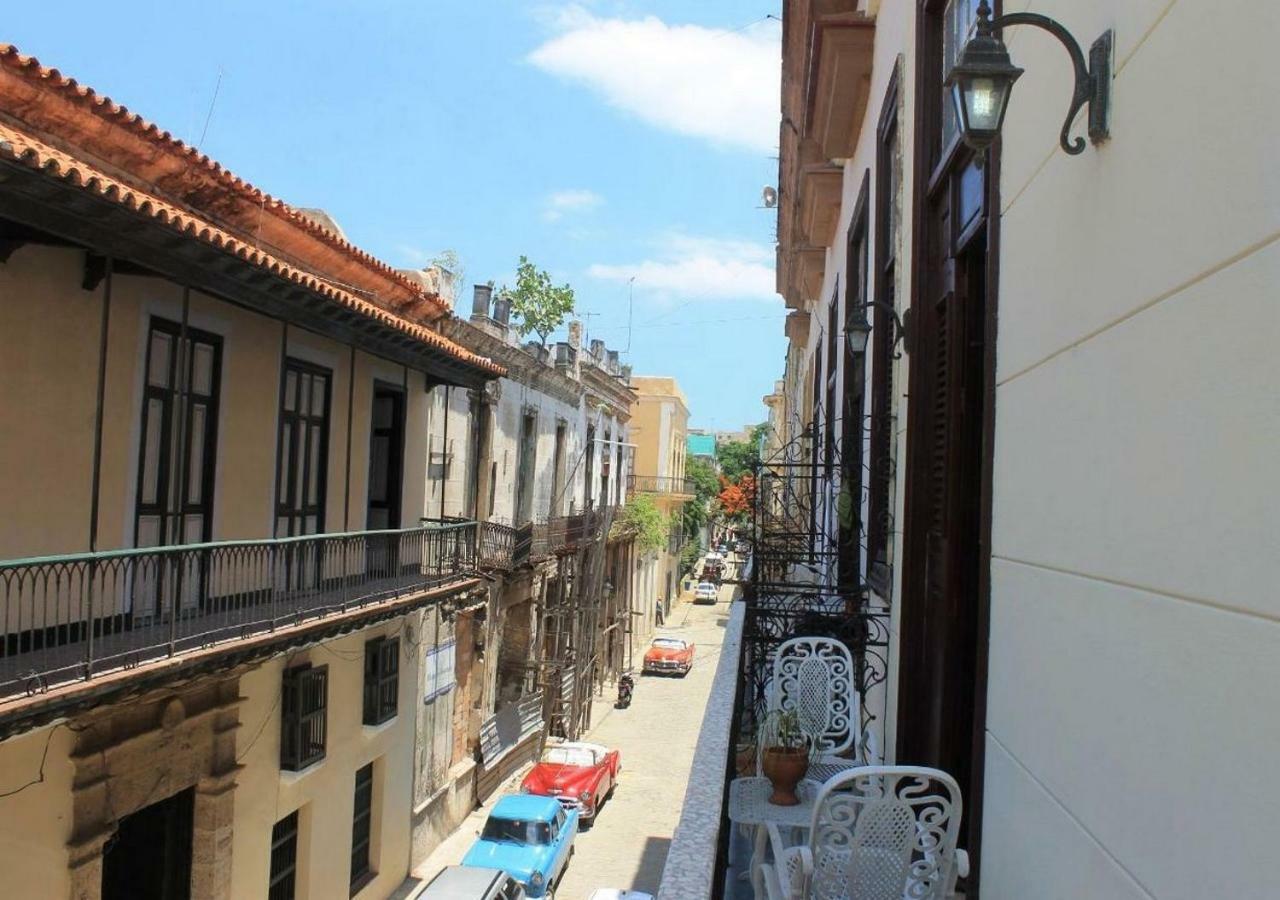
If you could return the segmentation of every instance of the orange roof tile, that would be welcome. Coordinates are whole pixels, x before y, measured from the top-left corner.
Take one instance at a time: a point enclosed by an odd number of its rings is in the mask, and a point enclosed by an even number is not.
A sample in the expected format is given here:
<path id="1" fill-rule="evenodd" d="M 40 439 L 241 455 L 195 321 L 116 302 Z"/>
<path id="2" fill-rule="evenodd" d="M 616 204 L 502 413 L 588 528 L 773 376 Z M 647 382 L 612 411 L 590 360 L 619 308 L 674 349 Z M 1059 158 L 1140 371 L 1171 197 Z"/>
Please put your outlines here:
<path id="1" fill-rule="evenodd" d="M 505 367 L 469 351 L 430 328 L 388 311 L 306 271 L 301 270 L 203 219 L 143 190 L 124 184 L 90 164 L 50 145 L 12 126 L 0 122 L 0 158 L 12 160 L 52 178 L 61 180 L 168 226 L 175 231 L 232 254 L 277 276 L 287 279 L 370 318 L 401 331 L 458 359 L 496 375 L 505 374 Z"/>
<path id="2" fill-rule="evenodd" d="M 3 154 L 141 212 L 294 281 L 493 373 L 502 373 L 503 368 L 464 349 L 425 325 L 450 313 L 440 298 L 386 263 L 365 252 L 301 212 L 244 181 L 213 160 L 131 111 L 7 44 L 0 44 L 0 111 L 21 124 L 3 127 L 4 139 L 14 146 Z M 375 302 L 357 297 L 353 290 L 373 298 Z"/>
<path id="3" fill-rule="evenodd" d="M 6 44 L 0 44 L 0 108 L 41 131 L 143 180 L 143 185 L 182 205 L 190 205 L 229 229 L 240 230 L 303 267 L 316 268 L 341 281 L 354 284 L 383 297 L 392 308 L 412 305 L 437 318 L 450 312 L 445 304 L 404 277 L 400 272 L 290 206 L 238 177 L 212 159 L 132 111 Z"/>

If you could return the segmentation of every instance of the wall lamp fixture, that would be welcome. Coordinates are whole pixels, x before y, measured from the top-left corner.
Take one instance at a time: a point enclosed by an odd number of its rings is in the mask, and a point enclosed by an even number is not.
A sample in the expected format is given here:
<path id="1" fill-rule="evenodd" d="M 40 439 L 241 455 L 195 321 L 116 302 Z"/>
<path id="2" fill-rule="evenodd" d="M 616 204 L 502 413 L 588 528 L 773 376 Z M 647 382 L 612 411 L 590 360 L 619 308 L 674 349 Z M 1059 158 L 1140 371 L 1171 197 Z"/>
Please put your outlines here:
<path id="1" fill-rule="evenodd" d="M 1005 44 L 992 33 L 1012 25 L 1030 25 L 1047 31 L 1063 44 L 1071 58 L 1075 79 L 1071 103 L 1060 134 L 1060 143 L 1066 154 L 1077 155 L 1086 148 L 1083 137 L 1070 138 L 1069 130 L 1075 116 L 1084 105 L 1088 105 L 1088 134 L 1095 144 L 1109 138 L 1108 122 L 1113 32 L 1109 28 L 1090 47 L 1088 66 L 1078 42 L 1061 24 L 1045 16 L 1032 13 L 1013 13 L 993 18 L 987 0 L 980 0 L 974 36 L 964 46 L 957 61 L 948 73 L 945 84 L 950 88 L 964 142 L 979 152 L 986 149 L 1000 132 L 1013 84 L 1025 70 L 1013 65 Z"/>
<path id="2" fill-rule="evenodd" d="M 907 336 L 907 327 L 893 306 L 883 301 L 872 300 L 855 308 L 859 315 L 847 323 L 845 334 L 849 349 L 853 354 L 865 354 L 872 326 L 865 313 L 867 309 L 874 307 L 885 311 L 890 315 L 894 330 L 893 342 L 895 346 Z"/>

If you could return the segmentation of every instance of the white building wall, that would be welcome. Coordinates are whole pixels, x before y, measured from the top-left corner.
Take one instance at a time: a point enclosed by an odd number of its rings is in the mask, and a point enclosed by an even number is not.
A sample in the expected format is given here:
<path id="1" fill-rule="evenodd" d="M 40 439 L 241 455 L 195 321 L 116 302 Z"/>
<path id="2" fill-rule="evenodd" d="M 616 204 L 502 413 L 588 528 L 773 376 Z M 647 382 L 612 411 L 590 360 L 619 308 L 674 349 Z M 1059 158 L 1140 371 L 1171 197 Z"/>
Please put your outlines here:
<path id="1" fill-rule="evenodd" d="M 1280 111 L 1271 77 L 1280 6 L 1255 0 L 1231 7 L 1164 0 L 1050 0 L 1031 7 L 1064 22 L 1086 45 L 1107 26 L 1116 30 L 1112 141 L 1072 158 L 1056 148 L 1063 93 L 1070 85 L 1065 55 L 1052 39 L 1021 29 L 1010 49 L 1026 73 L 1013 95 L 1003 141 L 992 580 L 983 890 L 990 897 L 1273 897 L 1277 891 L 1271 845 L 1280 790 L 1268 774 L 1280 735 L 1273 688 L 1280 679 L 1280 615 L 1276 449 L 1280 444 L 1276 342 L 1280 335 L 1280 182 L 1271 163 L 1280 140 Z"/>

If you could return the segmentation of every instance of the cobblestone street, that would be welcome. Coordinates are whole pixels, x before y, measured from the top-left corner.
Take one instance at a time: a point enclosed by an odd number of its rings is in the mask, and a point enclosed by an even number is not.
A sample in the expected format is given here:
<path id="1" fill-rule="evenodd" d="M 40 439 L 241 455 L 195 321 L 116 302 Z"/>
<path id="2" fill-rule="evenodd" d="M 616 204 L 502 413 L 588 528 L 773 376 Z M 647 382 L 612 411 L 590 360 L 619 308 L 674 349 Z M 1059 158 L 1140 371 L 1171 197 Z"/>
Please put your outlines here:
<path id="1" fill-rule="evenodd" d="M 611 694 L 597 700 L 595 707 L 596 725 L 584 739 L 622 750 L 622 773 L 614 796 L 600 809 L 596 824 L 578 835 L 575 855 L 556 893 L 557 900 L 585 900 L 596 888 L 607 887 L 632 889 L 656 894 L 670 840 L 678 820 L 706 700 L 715 674 L 729 601 L 735 589 L 726 584 L 715 607 L 676 603 L 667 626 L 658 633 L 682 637 L 697 644 L 693 670 L 685 677 L 639 676 L 632 704 L 627 710 L 613 710 Z M 442 866 L 459 862 L 487 817 L 488 808 L 475 811 L 413 874 L 429 880 Z M 505 790 L 517 790 L 518 777 Z"/>

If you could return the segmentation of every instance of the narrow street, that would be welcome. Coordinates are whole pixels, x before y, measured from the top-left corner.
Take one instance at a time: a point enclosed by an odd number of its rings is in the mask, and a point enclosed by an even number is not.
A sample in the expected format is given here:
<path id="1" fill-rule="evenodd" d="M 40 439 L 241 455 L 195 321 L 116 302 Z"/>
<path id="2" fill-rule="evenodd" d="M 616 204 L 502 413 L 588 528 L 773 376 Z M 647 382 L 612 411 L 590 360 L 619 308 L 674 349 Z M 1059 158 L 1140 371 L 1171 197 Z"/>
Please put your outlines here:
<path id="1" fill-rule="evenodd" d="M 632 704 L 625 710 L 613 709 L 611 695 L 599 699 L 595 707 L 596 727 L 583 739 L 622 750 L 622 773 L 614 796 L 601 809 L 594 825 L 579 834 L 575 842 L 576 852 L 556 893 L 557 900 L 585 900 L 596 888 L 613 887 L 656 893 L 671 837 L 677 824 L 705 706 L 717 664 L 728 605 L 737 588 L 724 585 L 716 606 L 675 603 L 667 626 L 658 632 L 688 639 L 696 644 L 694 669 L 685 677 L 639 676 Z M 474 839 L 496 797 L 485 808 L 475 811 L 413 874 L 428 881 L 445 865 L 458 863 Z M 516 790 L 518 778 L 507 789 Z"/>

